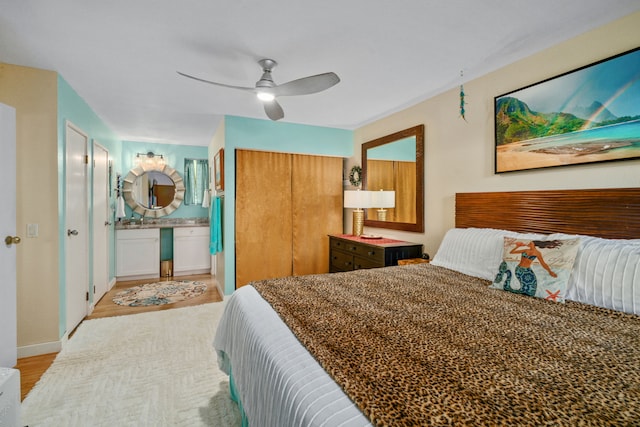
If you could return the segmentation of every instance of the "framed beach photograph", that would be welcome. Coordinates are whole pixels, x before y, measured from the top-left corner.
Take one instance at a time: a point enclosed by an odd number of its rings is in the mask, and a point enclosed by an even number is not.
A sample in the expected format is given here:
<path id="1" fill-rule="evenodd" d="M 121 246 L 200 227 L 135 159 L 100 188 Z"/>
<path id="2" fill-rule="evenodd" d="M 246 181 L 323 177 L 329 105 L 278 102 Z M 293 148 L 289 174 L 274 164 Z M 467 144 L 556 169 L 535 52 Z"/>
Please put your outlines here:
<path id="1" fill-rule="evenodd" d="M 224 191 L 224 149 L 222 148 L 214 155 L 214 175 L 215 189 L 219 191 Z"/>
<path id="2" fill-rule="evenodd" d="M 495 116 L 495 172 L 499 173 L 551 167 L 640 158 L 640 47 L 632 50 L 494 98 Z"/>

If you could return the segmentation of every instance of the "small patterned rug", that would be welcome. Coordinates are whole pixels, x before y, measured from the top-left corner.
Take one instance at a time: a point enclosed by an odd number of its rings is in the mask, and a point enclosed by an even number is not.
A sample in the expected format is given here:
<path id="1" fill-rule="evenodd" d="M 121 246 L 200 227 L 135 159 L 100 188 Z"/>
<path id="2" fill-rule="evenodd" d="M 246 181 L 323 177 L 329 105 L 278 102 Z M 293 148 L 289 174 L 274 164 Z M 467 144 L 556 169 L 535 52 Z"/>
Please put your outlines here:
<path id="1" fill-rule="evenodd" d="M 135 286 L 117 293 L 113 298 L 114 302 L 119 305 L 127 305 L 132 307 L 169 304 L 196 297 L 204 293 L 207 288 L 206 284 L 201 282 L 189 281 L 165 281 Z"/>

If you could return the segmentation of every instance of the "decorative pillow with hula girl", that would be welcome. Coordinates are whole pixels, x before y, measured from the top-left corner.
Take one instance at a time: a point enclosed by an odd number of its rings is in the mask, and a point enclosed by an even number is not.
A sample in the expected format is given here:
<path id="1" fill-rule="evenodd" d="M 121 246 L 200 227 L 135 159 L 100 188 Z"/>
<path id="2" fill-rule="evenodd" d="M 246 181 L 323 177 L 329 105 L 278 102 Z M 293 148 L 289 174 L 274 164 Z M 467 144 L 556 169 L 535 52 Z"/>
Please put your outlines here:
<path id="1" fill-rule="evenodd" d="M 503 259 L 495 279 L 490 287 L 524 295 L 532 296 L 557 302 L 565 302 L 567 285 L 578 250 L 580 243 L 580 238 L 564 240 L 526 240 L 509 237 L 504 237 Z"/>

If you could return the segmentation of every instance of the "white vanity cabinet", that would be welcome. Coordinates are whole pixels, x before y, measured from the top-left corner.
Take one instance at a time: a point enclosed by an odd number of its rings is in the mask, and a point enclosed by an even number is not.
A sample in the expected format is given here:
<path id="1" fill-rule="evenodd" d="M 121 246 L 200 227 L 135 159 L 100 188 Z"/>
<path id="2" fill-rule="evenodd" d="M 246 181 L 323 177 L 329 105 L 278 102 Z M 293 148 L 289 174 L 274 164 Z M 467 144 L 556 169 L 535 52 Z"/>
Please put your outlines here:
<path id="1" fill-rule="evenodd" d="M 202 274 L 210 272 L 211 262 L 211 258 L 209 249 L 210 239 L 210 227 L 176 227 L 173 231 L 173 271 L 175 276 L 191 274 Z"/>
<path id="2" fill-rule="evenodd" d="M 152 278 L 159 277 L 160 273 L 160 228 L 150 228 L 148 229 L 124 229 L 116 230 L 116 251 L 117 255 L 116 270 L 116 275 L 118 280 L 125 279 Z"/>

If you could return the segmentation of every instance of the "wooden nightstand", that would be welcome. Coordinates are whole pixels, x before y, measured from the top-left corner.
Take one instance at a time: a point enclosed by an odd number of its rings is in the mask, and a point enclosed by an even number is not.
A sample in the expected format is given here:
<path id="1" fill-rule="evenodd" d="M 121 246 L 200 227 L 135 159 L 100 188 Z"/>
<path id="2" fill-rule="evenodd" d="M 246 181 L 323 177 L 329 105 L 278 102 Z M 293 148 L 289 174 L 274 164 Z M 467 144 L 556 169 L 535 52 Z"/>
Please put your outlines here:
<path id="1" fill-rule="evenodd" d="M 414 243 L 392 239 L 369 239 L 348 235 L 330 235 L 330 252 L 329 256 L 330 272 L 348 271 L 360 269 L 375 268 L 389 266 L 398 265 L 400 260 L 411 258 L 416 258 L 422 256 L 422 245 Z"/>
<path id="2" fill-rule="evenodd" d="M 429 263 L 430 261 L 429 259 L 417 258 L 410 258 L 412 259 L 408 259 L 398 260 L 398 265 L 408 265 L 412 264 Z"/>

